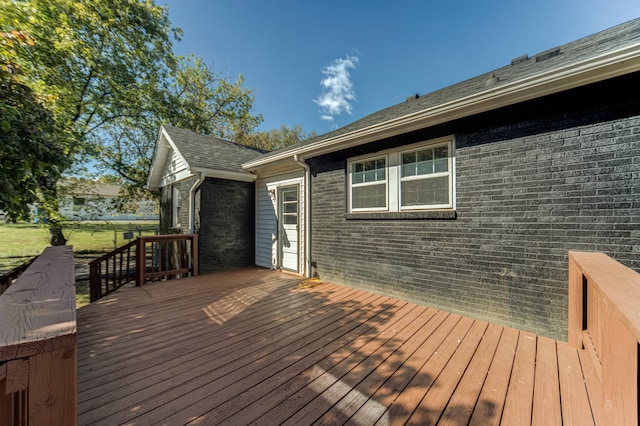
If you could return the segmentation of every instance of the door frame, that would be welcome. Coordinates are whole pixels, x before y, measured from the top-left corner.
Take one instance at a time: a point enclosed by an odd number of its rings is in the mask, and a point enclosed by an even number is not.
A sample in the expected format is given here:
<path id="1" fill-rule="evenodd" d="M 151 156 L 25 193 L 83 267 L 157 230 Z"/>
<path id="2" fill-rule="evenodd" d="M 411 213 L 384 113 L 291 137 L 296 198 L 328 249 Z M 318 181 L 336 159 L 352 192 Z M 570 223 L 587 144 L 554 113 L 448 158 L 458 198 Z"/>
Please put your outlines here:
<path id="1" fill-rule="evenodd" d="M 277 246 L 276 250 L 277 256 L 277 268 L 283 270 L 299 273 L 300 271 L 300 200 L 301 202 L 300 186 L 299 182 L 294 184 L 278 186 L 277 191 Z M 295 190 L 296 196 L 296 216 L 297 220 L 296 227 L 296 232 L 297 236 L 296 241 L 296 269 L 287 268 L 283 266 L 283 239 L 284 228 L 283 217 L 284 213 L 283 202 L 284 202 L 282 194 L 283 192 Z"/>

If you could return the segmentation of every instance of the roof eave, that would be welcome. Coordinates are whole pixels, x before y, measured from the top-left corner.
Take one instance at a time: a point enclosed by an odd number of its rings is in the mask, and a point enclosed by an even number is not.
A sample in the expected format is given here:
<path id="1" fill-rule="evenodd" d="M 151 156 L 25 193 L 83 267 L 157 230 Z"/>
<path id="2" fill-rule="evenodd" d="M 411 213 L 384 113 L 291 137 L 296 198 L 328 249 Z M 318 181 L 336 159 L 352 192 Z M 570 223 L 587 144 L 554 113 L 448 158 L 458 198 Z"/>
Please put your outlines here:
<path id="1" fill-rule="evenodd" d="M 249 172 L 245 172 L 237 171 L 239 172 L 228 171 L 206 168 L 193 168 L 189 170 L 193 173 L 191 174 L 202 173 L 206 177 L 222 179 L 245 182 L 254 182 L 257 176 Z"/>
<path id="2" fill-rule="evenodd" d="M 579 62 L 560 67 L 458 99 L 357 130 L 320 141 L 265 158 L 259 158 L 242 164 L 245 170 L 256 170 L 273 164 L 282 162 L 295 155 L 304 158 L 320 155 L 408 132 L 511 105 L 635 72 L 640 70 L 640 42 Z"/>

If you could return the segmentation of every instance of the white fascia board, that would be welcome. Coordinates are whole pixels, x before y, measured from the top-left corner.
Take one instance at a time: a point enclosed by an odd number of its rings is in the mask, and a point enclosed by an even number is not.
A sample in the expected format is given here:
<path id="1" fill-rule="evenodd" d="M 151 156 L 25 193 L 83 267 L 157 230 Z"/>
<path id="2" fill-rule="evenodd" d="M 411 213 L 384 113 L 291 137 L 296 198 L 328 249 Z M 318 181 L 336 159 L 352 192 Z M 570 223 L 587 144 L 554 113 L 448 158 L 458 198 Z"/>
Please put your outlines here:
<path id="1" fill-rule="evenodd" d="M 162 176 L 166 167 L 166 163 L 169 158 L 169 154 L 171 150 L 175 151 L 182 161 L 188 168 L 189 166 L 187 162 L 177 148 L 171 137 L 163 126 L 161 126 L 159 133 L 158 141 L 156 147 L 158 153 L 157 158 L 155 152 L 153 158 L 147 185 L 147 190 L 156 191 L 161 187 L 166 186 L 166 177 Z M 175 181 L 183 179 L 185 177 L 179 177 L 172 180 Z M 164 143 L 162 141 L 166 141 L 168 145 Z"/>
<path id="2" fill-rule="evenodd" d="M 203 173 L 207 177 L 223 179 L 245 182 L 255 182 L 257 175 L 247 172 L 234 172 L 203 168 L 193 168 L 191 170 L 192 174 Z"/>
<path id="3" fill-rule="evenodd" d="M 180 171 L 163 177 L 158 187 L 165 187 L 188 178 L 195 176 L 189 169 L 184 169 Z"/>
<path id="4" fill-rule="evenodd" d="M 157 137 L 148 177 L 145 187 L 151 191 L 156 191 L 161 187 L 160 182 L 163 176 L 158 176 L 158 172 L 161 174 L 165 164 L 168 152 L 166 145 L 162 141 L 164 128 L 161 125 Z M 163 167 L 158 167 L 158 163 L 163 163 Z"/>
<path id="5" fill-rule="evenodd" d="M 286 160 L 296 155 L 303 159 L 347 148 L 450 121 L 545 96 L 635 72 L 640 70 L 640 43 L 632 45 L 579 62 L 563 66 L 509 83 L 505 84 L 465 97 L 344 134 L 266 158 L 259 158 L 242 165 L 247 170 L 253 170 Z"/>

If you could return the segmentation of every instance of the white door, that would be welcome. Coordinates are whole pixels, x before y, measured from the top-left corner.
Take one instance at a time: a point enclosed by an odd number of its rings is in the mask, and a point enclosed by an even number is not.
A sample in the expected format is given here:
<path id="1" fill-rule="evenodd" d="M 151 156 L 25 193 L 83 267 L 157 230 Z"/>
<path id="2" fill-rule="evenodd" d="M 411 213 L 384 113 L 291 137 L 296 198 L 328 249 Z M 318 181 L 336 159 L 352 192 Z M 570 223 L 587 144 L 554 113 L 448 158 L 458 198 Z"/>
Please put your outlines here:
<path id="1" fill-rule="evenodd" d="M 278 239 L 278 255 L 280 268 L 296 272 L 299 272 L 299 238 L 298 227 L 299 213 L 298 208 L 299 204 L 298 199 L 299 187 L 297 185 L 279 189 L 278 194 L 278 222 L 279 226 Z"/>

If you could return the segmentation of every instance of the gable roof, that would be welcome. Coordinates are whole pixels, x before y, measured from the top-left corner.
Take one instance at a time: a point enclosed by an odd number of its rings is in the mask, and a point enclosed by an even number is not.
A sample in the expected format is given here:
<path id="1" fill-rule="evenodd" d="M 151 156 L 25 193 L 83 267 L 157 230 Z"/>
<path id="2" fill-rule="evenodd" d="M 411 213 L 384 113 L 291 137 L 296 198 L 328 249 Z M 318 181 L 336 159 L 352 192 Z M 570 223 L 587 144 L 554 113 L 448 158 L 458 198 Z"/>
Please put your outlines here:
<path id="1" fill-rule="evenodd" d="M 531 57 L 527 55 L 514 59 L 509 65 L 462 82 L 378 111 L 339 129 L 266 154 L 242 164 L 246 170 L 255 170 L 272 165 L 294 161 L 299 157 L 307 158 L 423 128 L 578 87 L 635 72 L 640 70 L 640 22 L 639 18 L 556 48 L 539 53 Z"/>
<path id="2" fill-rule="evenodd" d="M 181 174 L 174 179 L 178 180 L 201 173 L 208 177 L 215 177 L 233 180 L 248 181 L 255 181 L 255 176 L 242 168 L 242 164 L 266 152 L 259 149 L 238 144 L 225 140 L 209 136 L 202 135 L 191 131 L 168 125 L 161 125 L 155 147 L 147 184 L 147 189 L 156 190 L 161 186 L 167 164 L 174 154 L 182 165 Z"/>

